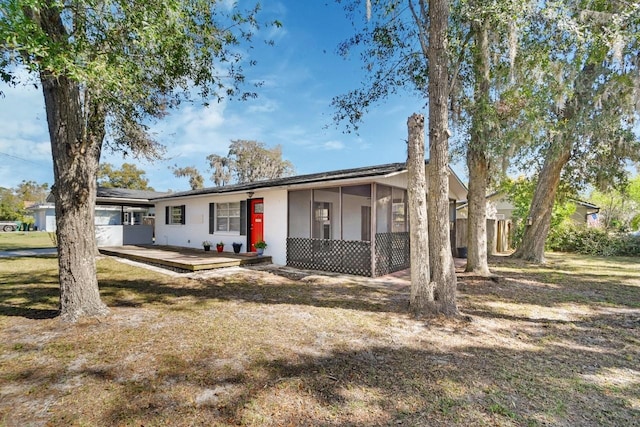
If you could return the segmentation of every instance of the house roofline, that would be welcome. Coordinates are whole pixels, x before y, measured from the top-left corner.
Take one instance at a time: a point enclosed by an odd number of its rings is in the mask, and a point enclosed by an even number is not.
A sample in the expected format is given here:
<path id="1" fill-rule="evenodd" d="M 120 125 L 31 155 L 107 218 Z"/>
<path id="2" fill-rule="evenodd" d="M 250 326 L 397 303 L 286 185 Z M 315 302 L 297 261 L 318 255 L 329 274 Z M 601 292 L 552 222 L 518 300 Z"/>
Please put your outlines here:
<path id="1" fill-rule="evenodd" d="M 598 206 L 588 202 L 580 200 L 575 198 L 570 197 L 567 199 L 575 203 L 583 206 L 587 208 L 596 210 L 595 214 L 598 213 L 600 209 Z M 485 196 L 486 199 L 490 199 L 498 195 L 503 195 L 506 197 L 505 193 L 500 191 L 496 191 L 492 193 Z M 465 208 L 468 204 L 468 199 L 460 202 L 456 209 L 457 210 Z"/>
<path id="2" fill-rule="evenodd" d="M 151 199 L 154 201 L 160 201 L 188 197 L 218 194 L 228 194 L 239 193 L 253 190 L 273 188 L 288 188 L 295 185 L 300 185 L 324 182 L 380 176 L 381 177 L 391 176 L 406 171 L 406 163 L 391 163 L 389 164 L 323 172 L 274 179 L 249 183 L 235 184 L 217 187 L 209 187 L 202 189 L 173 193 L 169 195 Z"/>
<path id="3" fill-rule="evenodd" d="M 294 186 L 299 186 L 321 182 L 328 182 L 352 180 L 376 177 L 382 177 L 387 178 L 407 172 L 406 163 L 402 162 L 347 169 L 293 176 L 249 183 L 238 184 L 216 187 L 208 187 L 203 189 L 186 191 L 174 193 L 151 199 L 155 202 L 183 198 L 203 196 L 207 195 L 234 194 L 263 189 L 290 188 Z M 468 191 L 466 186 L 460 179 L 456 173 L 449 167 L 450 172 L 465 191 Z M 428 160 L 426 160 L 424 165 L 428 165 Z"/>

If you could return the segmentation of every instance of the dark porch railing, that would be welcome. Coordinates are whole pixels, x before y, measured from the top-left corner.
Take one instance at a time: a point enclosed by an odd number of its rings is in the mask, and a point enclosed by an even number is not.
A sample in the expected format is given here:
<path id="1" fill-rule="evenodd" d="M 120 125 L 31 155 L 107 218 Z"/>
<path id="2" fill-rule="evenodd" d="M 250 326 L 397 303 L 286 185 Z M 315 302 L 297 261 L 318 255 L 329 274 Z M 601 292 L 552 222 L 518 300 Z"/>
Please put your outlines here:
<path id="1" fill-rule="evenodd" d="M 409 244 L 410 240 L 408 232 L 396 232 L 392 233 L 379 233 L 375 235 L 376 241 L 375 247 L 376 255 L 375 276 L 380 276 L 405 269 L 410 268 L 410 248 Z"/>
<path id="2" fill-rule="evenodd" d="M 292 267 L 306 269 L 336 272 L 370 277 L 372 276 L 371 265 L 371 243 L 367 241 L 356 241 L 298 238 L 287 238 L 287 265 Z M 376 264 L 374 276 L 379 276 L 405 269 L 410 267 L 409 232 L 400 232 L 396 233 L 376 233 Z"/>
<path id="3" fill-rule="evenodd" d="M 292 267 L 306 269 L 327 271 L 364 276 L 371 276 L 371 243 L 366 241 L 356 241 L 298 238 L 287 238 L 287 265 Z"/>

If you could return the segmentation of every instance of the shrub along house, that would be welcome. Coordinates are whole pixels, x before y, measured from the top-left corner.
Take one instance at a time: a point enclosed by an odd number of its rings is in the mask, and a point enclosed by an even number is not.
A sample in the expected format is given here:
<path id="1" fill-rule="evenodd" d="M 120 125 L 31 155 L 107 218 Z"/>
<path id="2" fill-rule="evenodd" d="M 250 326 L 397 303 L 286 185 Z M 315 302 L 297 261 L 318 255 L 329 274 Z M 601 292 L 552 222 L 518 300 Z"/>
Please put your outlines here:
<path id="1" fill-rule="evenodd" d="M 255 242 L 265 240 L 268 244 L 267 254 L 271 256 L 274 263 L 296 267 L 368 276 L 378 276 L 409 267 L 409 224 L 407 200 L 407 170 L 404 162 L 384 165 L 296 176 L 264 181 L 181 192 L 154 199 L 156 207 L 156 244 L 189 247 L 200 247 L 203 241 L 225 242 L 225 250 L 230 250 L 232 243 L 243 243 L 242 252 L 255 252 Z M 449 173 L 450 223 L 455 224 L 455 202 L 466 199 L 467 189 L 454 172 Z M 451 237 L 455 242 L 455 229 Z"/>

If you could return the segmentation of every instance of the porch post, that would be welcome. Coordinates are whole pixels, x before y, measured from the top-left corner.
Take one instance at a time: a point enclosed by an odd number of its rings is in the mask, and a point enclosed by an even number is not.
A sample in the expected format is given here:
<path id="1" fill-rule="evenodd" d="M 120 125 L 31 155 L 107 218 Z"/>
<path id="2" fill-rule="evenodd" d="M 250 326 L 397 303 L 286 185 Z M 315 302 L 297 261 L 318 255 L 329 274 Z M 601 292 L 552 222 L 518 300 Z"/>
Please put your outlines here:
<path id="1" fill-rule="evenodd" d="M 376 237 L 375 230 L 376 232 L 377 214 L 377 184 L 373 183 L 371 185 L 371 206 L 372 204 L 371 215 L 370 233 L 371 239 L 370 245 L 371 255 L 371 276 L 376 277 Z"/>

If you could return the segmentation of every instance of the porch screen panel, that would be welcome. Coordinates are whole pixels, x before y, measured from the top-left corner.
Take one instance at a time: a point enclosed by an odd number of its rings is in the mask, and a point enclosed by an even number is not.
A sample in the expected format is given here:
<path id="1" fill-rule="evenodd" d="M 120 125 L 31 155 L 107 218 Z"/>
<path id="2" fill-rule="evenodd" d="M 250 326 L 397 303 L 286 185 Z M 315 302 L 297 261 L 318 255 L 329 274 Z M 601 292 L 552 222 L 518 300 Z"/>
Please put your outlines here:
<path id="1" fill-rule="evenodd" d="M 319 189 L 313 191 L 313 217 L 312 238 L 323 239 L 340 239 L 341 234 L 340 213 L 340 189 L 337 187 Z"/>
<path id="2" fill-rule="evenodd" d="M 311 238 L 311 190 L 300 190 L 298 191 L 290 191 L 288 194 L 288 237 L 305 238 Z"/>
<path id="3" fill-rule="evenodd" d="M 404 232 L 408 231 L 408 218 L 407 214 L 408 210 L 407 201 L 407 194 L 406 190 L 397 188 L 392 188 L 392 232 Z"/>
<path id="4" fill-rule="evenodd" d="M 371 217 L 371 185 L 367 184 L 366 185 L 348 186 L 342 187 L 342 236 L 343 240 L 360 241 L 358 240 L 370 241 Z"/>
<path id="5" fill-rule="evenodd" d="M 378 184 L 376 190 L 376 233 L 386 233 L 391 232 L 392 191 L 391 187 Z"/>

